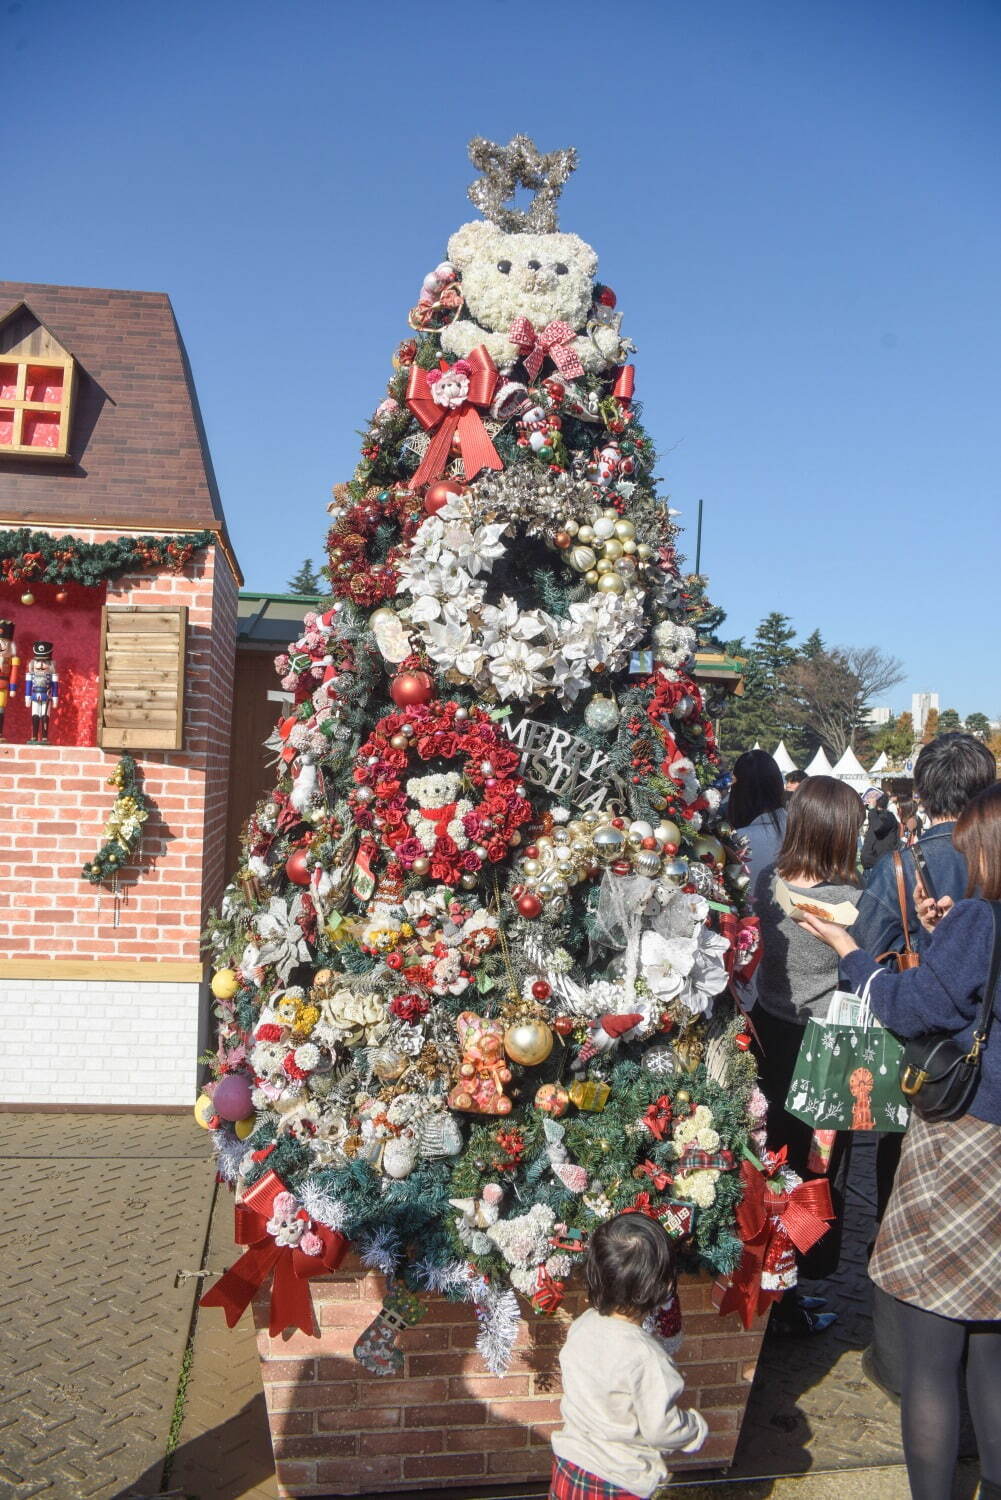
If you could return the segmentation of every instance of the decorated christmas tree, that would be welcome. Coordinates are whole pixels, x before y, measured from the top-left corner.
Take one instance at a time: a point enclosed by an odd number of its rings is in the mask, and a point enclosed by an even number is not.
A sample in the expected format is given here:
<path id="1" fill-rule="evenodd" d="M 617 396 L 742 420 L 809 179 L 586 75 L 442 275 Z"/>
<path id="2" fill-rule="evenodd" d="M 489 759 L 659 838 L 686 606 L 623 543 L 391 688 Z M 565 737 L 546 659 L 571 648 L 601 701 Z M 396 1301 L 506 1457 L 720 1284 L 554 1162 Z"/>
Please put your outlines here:
<path id="1" fill-rule="evenodd" d="M 335 1264 L 346 1241 L 403 1287 L 472 1299 L 481 1313 L 481 1349 L 491 1369 L 503 1368 L 520 1309 L 553 1310 L 592 1227 L 624 1208 L 655 1214 L 689 1260 L 726 1277 L 740 1262 L 741 1163 L 763 1108 L 730 978 L 752 967 L 757 934 L 743 909 L 744 869 L 720 811 L 723 781 L 708 710 L 692 672 L 703 581 L 686 587 L 671 510 L 655 491 L 656 456 L 642 422 L 621 314 L 586 242 L 557 228 L 556 201 L 576 161 L 571 149 L 545 155 L 522 136 L 503 147 L 475 139 L 472 199 L 483 216 L 459 228 L 423 284 L 351 483 L 337 486 L 328 541 L 331 606 L 311 615 L 276 669 L 295 703 L 275 732 L 277 783 L 244 832 L 245 860 L 211 929 L 219 1044 L 199 1118 L 213 1129 L 222 1176 L 238 1185 L 247 1242 L 276 1270 L 272 1323 L 309 1325 L 307 1278 Z M 247 1276 L 208 1295 L 238 1316 Z M 535 193 L 526 212 L 508 205 L 518 185 Z"/>

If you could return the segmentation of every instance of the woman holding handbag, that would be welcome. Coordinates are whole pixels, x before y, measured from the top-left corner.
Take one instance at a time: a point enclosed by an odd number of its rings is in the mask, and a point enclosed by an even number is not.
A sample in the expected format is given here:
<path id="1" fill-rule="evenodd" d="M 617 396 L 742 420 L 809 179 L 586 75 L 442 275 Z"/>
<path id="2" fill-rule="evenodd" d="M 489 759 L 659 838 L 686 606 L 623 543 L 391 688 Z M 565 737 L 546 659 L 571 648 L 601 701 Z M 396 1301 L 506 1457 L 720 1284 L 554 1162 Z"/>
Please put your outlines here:
<path id="1" fill-rule="evenodd" d="M 768 1099 L 767 1142 L 770 1150 L 786 1149 L 788 1165 L 802 1178 L 827 1174 L 836 1218 L 826 1234 L 807 1255 L 797 1257 L 799 1273 L 806 1279 L 825 1279 L 838 1268 L 844 1188 L 849 1160 L 851 1132 L 837 1132 L 825 1166 L 814 1159 L 814 1129 L 784 1108 L 809 1017 L 825 1017 L 837 986 L 838 966 L 835 956 L 820 949 L 792 918 L 777 899 L 777 881 L 782 881 L 793 895 L 812 896 L 830 904 L 857 903 L 860 896 L 856 864 L 857 842 L 864 815 L 860 797 L 847 785 L 829 776 L 809 776 L 791 801 L 785 835 L 775 865 L 763 868 L 754 886 L 754 910 L 760 918 L 763 954 L 756 975 L 757 1000 L 751 1016 L 759 1045 L 756 1050 L 762 1089 Z M 801 1336 L 825 1331 L 837 1314 L 817 1311 L 821 1303 L 790 1290 L 778 1303 L 772 1318 L 776 1333 Z"/>
<path id="2" fill-rule="evenodd" d="M 901 1410 L 903 1441 L 913 1500 L 949 1500 L 958 1451 L 960 1382 L 965 1358 L 967 1392 L 979 1448 L 983 1500 L 1001 1500 L 1001 1034 L 991 1035 L 1001 1007 L 1001 783 L 976 795 L 958 819 L 952 838 L 969 869 L 968 897 L 954 906 L 948 897 L 936 905 L 914 890 L 920 920 L 934 933 L 918 968 L 896 973 L 879 969 L 844 929 L 806 914 L 801 924 L 838 954 L 843 981 L 859 994 L 868 983 L 872 1012 L 907 1043 L 900 1078 L 915 1105 L 894 1187 L 868 1269 L 874 1282 L 896 1299 L 904 1356 Z"/>

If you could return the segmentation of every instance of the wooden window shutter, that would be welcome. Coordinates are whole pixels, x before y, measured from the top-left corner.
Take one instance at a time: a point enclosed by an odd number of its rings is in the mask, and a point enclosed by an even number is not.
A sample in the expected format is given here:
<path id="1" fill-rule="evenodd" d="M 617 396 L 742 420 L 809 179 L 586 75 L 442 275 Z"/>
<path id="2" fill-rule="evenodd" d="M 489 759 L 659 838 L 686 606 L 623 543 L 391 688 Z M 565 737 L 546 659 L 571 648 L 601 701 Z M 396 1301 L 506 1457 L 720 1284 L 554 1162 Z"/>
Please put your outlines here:
<path id="1" fill-rule="evenodd" d="M 187 617 L 187 607 L 105 606 L 102 611 L 101 661 L 98 700 L 97 744 L 108 750 L 183 749 L 184 684 Z"/>

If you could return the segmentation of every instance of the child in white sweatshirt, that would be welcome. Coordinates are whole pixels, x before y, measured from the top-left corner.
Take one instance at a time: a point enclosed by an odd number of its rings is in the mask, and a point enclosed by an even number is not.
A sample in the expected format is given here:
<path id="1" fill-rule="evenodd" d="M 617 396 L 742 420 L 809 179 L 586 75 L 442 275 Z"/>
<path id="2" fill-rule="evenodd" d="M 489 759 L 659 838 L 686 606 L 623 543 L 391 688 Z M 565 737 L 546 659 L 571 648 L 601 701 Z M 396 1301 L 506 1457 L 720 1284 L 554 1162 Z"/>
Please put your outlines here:
<path id="1" fill-rule="evenodd" d="M 621 1214 L 599 1226 L 590 1240 L 585 1269 L 590 1308 L 573 1322 L 560 1357 L 564 1392 L 561 1408 L 563 1426 L 553 1433 L 554 1464 L 549 1500 L 648 1500 L 667 1475 L 664 1453 L 698 1450 L 708 1433 L 705 1421 L 697 1411 L 678 1408 L 685 1383 L 660 1341 L 641 1327 L 646 1317 L 672 1297 L 676 1278 L 674 1244 L 660 1223 L 640 1212 Z"/>

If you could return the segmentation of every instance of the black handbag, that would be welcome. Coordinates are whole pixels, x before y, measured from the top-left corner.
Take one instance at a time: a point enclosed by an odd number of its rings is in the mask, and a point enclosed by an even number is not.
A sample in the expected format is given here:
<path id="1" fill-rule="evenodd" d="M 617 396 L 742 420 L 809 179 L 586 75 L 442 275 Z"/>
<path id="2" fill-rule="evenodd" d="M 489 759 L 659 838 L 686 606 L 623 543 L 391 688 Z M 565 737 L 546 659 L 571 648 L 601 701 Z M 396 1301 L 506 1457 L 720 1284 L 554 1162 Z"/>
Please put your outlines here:
<path id="1" fill-rule="evenodd" d="M 991 902 L 994 933 L 989 973 L 970 1049 L 966 1052 L 949 1033 L 932 1033 L 905 1042 L 900 1067 L 900 1088 L 920 1117 L 931 1122 L 956 1120 L 967 1112 L 980 1082 L 981 1053 L 987 1044 L 993 1018 L 994 1004 L 1001 964 L 1001 903 Z"/>

